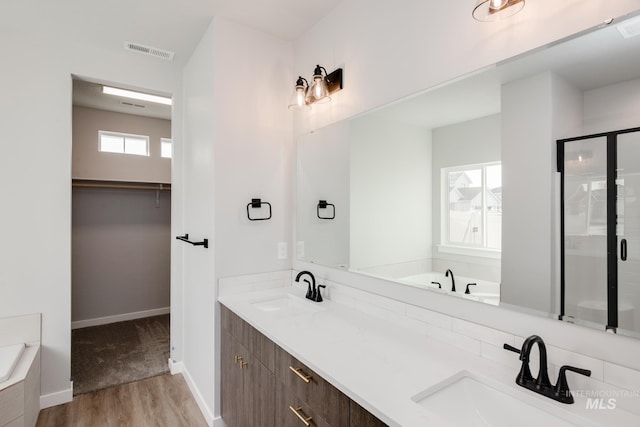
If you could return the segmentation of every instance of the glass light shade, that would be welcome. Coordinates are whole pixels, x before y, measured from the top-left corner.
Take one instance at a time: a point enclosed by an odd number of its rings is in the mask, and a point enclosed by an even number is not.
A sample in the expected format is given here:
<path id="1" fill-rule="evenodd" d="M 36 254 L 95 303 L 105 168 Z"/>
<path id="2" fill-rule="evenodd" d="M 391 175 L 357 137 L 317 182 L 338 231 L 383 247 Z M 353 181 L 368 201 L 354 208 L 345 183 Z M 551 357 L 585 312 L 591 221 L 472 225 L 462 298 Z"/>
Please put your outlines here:
<path id="1" fill-rule="evenodd" d="M 487 22 L 502 20 L 515 15 L 523 9 L 525 4 L 525 0 L 478 0 L 478 1 L 472 13 L 474 19 L 478 21 Z"/>
<path id="2" fill-rule="evenodd" d="M 307 109 L 311 107 L 306 103 L 306 98 L 307 92 L 305 86 L 296 86 L 295 90 L 292 95 L 290 100 L 289 109 Z"/>
<path id="3" fill-rule="evenodd" d="M 291 97 L 288 109 L 306 109 L 310 108 L 307 102 L 308 85 L 305 79 L 301 76 L 297 78 L 295 89 Z"/>
<path id="4" fill-rule="evenodd" d="M 320 103 L 324 103 L 330 101 L 331 99 L 329 95 L 327 84 L 325 78 L 321 75 L 314 75 L 313 78 L 314 80 L 307 94 L 307 99 L 309 102 Z"/>

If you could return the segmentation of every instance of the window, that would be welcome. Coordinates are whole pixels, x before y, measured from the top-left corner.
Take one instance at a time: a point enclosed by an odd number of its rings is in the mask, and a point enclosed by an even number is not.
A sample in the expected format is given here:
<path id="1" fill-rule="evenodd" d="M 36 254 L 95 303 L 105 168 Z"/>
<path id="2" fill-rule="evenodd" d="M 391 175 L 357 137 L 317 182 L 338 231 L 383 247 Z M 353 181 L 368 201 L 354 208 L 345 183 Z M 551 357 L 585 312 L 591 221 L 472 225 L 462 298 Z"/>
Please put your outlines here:
<path id="1" fill-rule="evenodd" d="M 478 249 L 501 250 L 502 187 L 501 180 L 501 163 L 487 163 L 442 169 L 443 195 L 443 216 L 444 223 L 442 241 L 444 245 Z"/>
<path id="2" fill-rule="evenodd" d="M 99 150 L 102 152 L 116 153 L 149 156 L 149 137 L 144 135 L 135 135 L 104 131 L 99 131 Z"/>
<path id="3" fill-rule="evenodd" d="M 166 158 L 172 158 L 172 140 L 167 138 L 161 138 L 161 157 Z"/>

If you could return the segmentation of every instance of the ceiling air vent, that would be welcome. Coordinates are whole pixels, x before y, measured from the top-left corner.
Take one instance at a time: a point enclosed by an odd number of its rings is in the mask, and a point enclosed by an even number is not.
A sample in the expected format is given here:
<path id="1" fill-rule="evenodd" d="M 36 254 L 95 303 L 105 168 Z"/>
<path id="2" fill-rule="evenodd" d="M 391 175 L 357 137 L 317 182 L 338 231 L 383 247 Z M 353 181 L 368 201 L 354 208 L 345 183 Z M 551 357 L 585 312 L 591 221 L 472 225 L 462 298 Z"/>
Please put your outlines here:
<path id="1" fill-rule="evenodd" d="M 129 42 L 125 42 L 125 49 L 150 56 L 172 61 L 175 53 L 170 51 L 144 45 L 136 43 Z"/>
<path id="2" fill-rule="evenodd" d="M 632 19 L 617 25 L 617 29 L 624 38 L 630 38 L 635 36 L 640 35 L 640 17 Z"/>

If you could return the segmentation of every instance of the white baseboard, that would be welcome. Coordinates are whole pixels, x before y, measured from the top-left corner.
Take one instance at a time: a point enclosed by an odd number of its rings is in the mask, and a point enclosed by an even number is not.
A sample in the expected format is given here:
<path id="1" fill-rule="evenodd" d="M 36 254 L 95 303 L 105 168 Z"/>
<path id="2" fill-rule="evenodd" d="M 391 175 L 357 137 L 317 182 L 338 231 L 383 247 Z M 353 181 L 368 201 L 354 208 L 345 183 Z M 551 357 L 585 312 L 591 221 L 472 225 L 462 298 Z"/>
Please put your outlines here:
<path id="1" fill-rule="evenodd" d="M 207 423 L 211 427 L 218 427 L 223 426 L 217 423 L 213 422 L 218 420 L 216 418 L 214 421 L 214 417 L 211 411 L 205 402 L 202 396 L 190 375 L 187 368 L 183 364 L 182 369 L 182 374 L 199 408 Z"/>
<path id="2" fill-rule="evenodd" d="M 165 307 L 156 309 L 135 312 L 116 315 L 85 320 L 75 321 L 71 324 L 72 329 L 76 329 L 113 323 L 130 320 L 166 314 L 170 313 L 170 307 Z"/>
<path id="3" fill-rule="evenodd" d="M 40 396 L 40 409 L 43 409 L 51 407 L 70 402 L 73 400 L 73 381 L 70 381 L 70 387 L 69 389 Z"/>
<path id="4" fill-rule="evenodd" d="M 183 362 L 178 362 L 171 360 L 173 359 L 168 359 L 168 365 L 171 375 L 175 375 L 179 373 L 182 373 L 184 368 Z"/>
<path id="5" fill-rule="evenodd" d="M 224 421 L 221 417 L 218 417 L 213 420 L 213 426 L 211 427 L 227 427 Z"/>

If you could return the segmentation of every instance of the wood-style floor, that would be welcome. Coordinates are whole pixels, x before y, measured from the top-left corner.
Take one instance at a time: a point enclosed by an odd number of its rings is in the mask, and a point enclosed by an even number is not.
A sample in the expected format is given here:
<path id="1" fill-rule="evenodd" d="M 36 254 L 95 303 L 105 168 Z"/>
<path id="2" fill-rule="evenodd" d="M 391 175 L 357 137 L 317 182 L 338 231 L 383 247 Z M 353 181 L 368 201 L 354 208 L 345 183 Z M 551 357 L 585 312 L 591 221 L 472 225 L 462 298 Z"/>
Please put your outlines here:
<path id="1" fill-rule="evenodd" d="M 159 426 L 174 427 L 186 426 L 191 427 L 208 426 L 199 409 L 184 379 L 181 374 L 173 375 L 165 374 L 147 379 L 77 396 L 69 403 L 45 409 L 40 412 L 36 427 L 63 426 L 109 427 L 114 426 L 153 427 Z"/>

